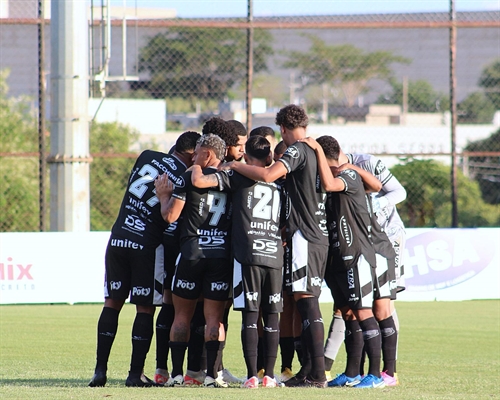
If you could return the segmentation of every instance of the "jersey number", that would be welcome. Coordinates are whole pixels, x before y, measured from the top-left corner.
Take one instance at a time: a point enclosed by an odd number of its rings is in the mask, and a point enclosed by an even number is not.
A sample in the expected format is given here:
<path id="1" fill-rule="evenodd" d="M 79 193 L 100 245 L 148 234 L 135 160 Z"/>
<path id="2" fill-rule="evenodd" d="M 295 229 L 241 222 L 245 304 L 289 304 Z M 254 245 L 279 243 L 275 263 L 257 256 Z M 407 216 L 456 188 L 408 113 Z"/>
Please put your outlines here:
<path id="1" fill-rule="evenodd" d="M 217 226 L 219 222 L 221 217 L 225 212 L 226 208 L 227 196 L 225 193 L 214 191 L 209 191 L 207 198 L 207 204 L 209 207 L 209 212 L 213 214 L 208 224 L 212 226 Z"/>
<path id="2" fill-rule="evenodd" d="M 253 209 L 252 214 L 253 217 L 268 220 L 272 219 L 276 223 L 278 217 L 280 202 L 279 192 L 275 190 L 268 186 L 258 185 L 254 187 L 254 196 L 256 199 L 260 199 Z M 272 200 L 272 206 L 270 204 Z"/>
<path id="3" fill-rule="evenodd" d="M 155 180 L 158 175 L 158 170 L 150 165 L 146 164 L 139 170 L 138 175 L 140 176 L 136 181 L 132 182 L 129 188 L 129 192 L 136 196 L 137 198 L 141 199 L 143 195 L 144 195 L 148 188 L 147 184 Z M 153 208 L 159 201 L 155 194 L 154 196 L 147 200 L 146 203 Z M 155 193 L 155 189 L 153 192 Z"/>

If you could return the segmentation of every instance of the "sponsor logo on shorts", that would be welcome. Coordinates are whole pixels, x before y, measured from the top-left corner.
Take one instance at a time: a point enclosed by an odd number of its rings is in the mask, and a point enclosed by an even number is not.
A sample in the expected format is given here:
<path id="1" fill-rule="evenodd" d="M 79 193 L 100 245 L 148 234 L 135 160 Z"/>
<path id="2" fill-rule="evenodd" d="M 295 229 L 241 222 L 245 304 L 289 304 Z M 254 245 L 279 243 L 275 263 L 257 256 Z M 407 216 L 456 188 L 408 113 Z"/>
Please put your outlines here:
<path id="1" fill-rule="evenodd" d="M 350 289 L 354 289 L 355 287 L 354 273 L 353 268 L 350 268 L 347 272 L 347 276 L 348 288 Z"/>
<path id="2" fill-rule="evenodd" d="M 269 304 L 275 304 L 280 302 L 281 300 L 281 293 L 274 293 L 269 296 Z"/>
<path id="3" fill-rule="evenodd" d="M 133 287 L 132 290 L 132 296 L 147 296 L 150 294 L 151 290 L 150 288 L 144 288 L 139 286 L 137 287 Z"/>
<path id="4" fill-rule="evenodd" d="M 253 243 L 253 249 L 259 252 L 266 254 L 273 254 L 277 252 L 278 251 L 278 247 L 276 241 L 265 239 L 255 239 Z"/>
<path id="5" fill-rule="evenodd" d="M 119 290 L 121 288 L 122 284 L 122 282 L 120 281 L 111 281 L 109 285 L 111 290 Z"/>
<path id="6" fill-rule="evenodd" d="M 322 283 L 322 279 L 319 277 L 311 277 L 311 286 L 316 286 L 321 287 Z"/>
<path id="7" fill-rule="evenodd" d="M 250 301 L 257 301 L 258 297 L 258 292 L 247 292 L 246 295 L 247 300 Z"/>
<path id="8" fill-rule="evenodd" d="M 226 291 L 230 288 L 229 287 L 228 283 L 224 282 L 212 282 L 211 285 L 211 291 Z"/>
<path id="9" fill-rule="evenodd" d="M 132 230 L 140 232 L 145 231 L 146 225 L 142 220 L 140 217 L 132 215 L 127 215 L 125 220 L 124 222 L 127 227 Z"/>
<path id="10" fill-rule="evenodd" d="M 176 283 L 176 287 L 179 288 L 183 289 L 192 290 L 195 288 L 196 284 L 193 282 L 186 281 L 181 279 L 178 279 Z"/>
<path id="11" fill-rule="evenodd" d="M 289 146 L 285 152 L 285 156 L 286 154 L 291 156 L 291 158 L 297 159 L 299 156 L 299 151 L 297 147 L 295 146 Z"/>
<path id="12" fill-rule="evenodd" d="M 140 249 L 142 250 L 144 246 L 137 243 L 129 240 L 127 239 L 120 239 L 114 238 L 112 239 L 111 240 L 111 246 L 114 247 L 126 248 L 135 249 Z"/>

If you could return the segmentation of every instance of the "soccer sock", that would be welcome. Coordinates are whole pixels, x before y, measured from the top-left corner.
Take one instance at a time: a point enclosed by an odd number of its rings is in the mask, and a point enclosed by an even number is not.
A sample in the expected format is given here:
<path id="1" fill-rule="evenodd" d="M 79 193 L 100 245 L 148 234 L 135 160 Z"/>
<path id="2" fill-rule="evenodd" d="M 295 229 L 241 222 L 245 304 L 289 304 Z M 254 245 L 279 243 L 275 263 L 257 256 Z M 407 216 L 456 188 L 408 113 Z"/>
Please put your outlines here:
<path id="1" fill-rule="evenodd" d="M 220 347 L 220 342 L 216 340 L 211 340 L 213 341 L 207 341 L 205 345 L 206 349 L 207 357 L 207 376 L 214 378 L 217 376 L 216 365 L 215 365 L 217 357 Z"/>
<path id="2" fill-rule="evenodd" d="M 374 317 L 371 317 L 359 322 L 361 328 L 363 332 L 363 338 L 365 346 L 365 350 L 369 361 L 369 368 L 368 373 L 380 378 L 381 345 L 381 336 L 379 326 L 377 322 Z"/>
<path id="3" fill-rule="evenodd" d="M 277 313 L 273 313 L 271 314 L 264 314 L 263 340 L 264 348 L 264 365 L 265 375 L 274 378 L 274 368 L 276 363 L 278 346 L 279 344 L 279 317 Z"/>
<path id="4" fill-rule="evenodd" d="M 107 365 L 110 353 L 118 328 L 118 323 L 119 311 L 109 307 L 103 307 L 97 326 L 97 346 L 96 365 L 96 369 L 107 370 Z"/>
<path id="5" fill-rule="evenodd" d="M 379 325 L 382 337 L 382 346 L 383 366 L 384 364 L 383 370 L 387 372 L 389 375 L 394 376 L 396 360 L 397 344 L 397 339 L 398 335 L 397 333 L 395 324 L 392 316 L 384 320 L 379 321 Z"/>
<path id="6" fill-rule="evenodd" d="M 358 375 L 360 370 L 360 365 L 364 344 L 363 335 L 358 320 L 350 320 L 345 322 L 345 345 L 347 356 L 347 360 L 345 374 L 349 377 L 354 377 Z"/>
<path id="7" fill-rule="evenodd" d="M 258 353 L 257 355 L 258 335 L 257 322 L 260 314 L 257 312 L 242 311 L 242 324 L 241 339 L 244 357 L 247 369 L 247 377 L 257 376 L 257 361 Z"/>
<path id="8" fill-rule="evenodd" d="M 201 370 L 201 361 L 205 340 L 204 336 L 205 334 L 205 320 L 203 310 L 203 302 L 199 302 L 196 306 L 195 311 L 190 324 L 190 336 L 188 344 L 187 365 L 187 369 L 193 371 L 197 371 Z"/>
<path id="9" fill-rule="evenodd" d="M 303 333 L 311 361 L 311 368 L 308 375 L 314 380 L 322 381 L 326 380 L 325 374 L 324 353 L 323 342 L 324 344 L 324 325 L 319 307 L 318 298 L 314 297 L 308 297 L 297 300 L 297 307 L 301 316 L 303 327 Z"/>
<path id="10" fill-rule="evenodd" d="M 174 316 L 174 308 L 172 304 L 163 303 L 160 311 L 157 317 L 156 324 L 156 368 L 167 369 L 167 364 L 169 348 L 168 345 L 170 333 L 170 329 L 173 322 Z"/>
<path id="11" fill-rule="evenodd" d="M 328 337 L 326 341 L 324 350 L 325 360 L 325 370 L 330 371 L 334 361 L 343 342 L 344 342 L 346 325 L 341 315 L 334 315 L 334 316 L 330 325 Z"/>
<path id="12" fill-rule="evenodd" d="M 183 366 L 185 354 L 188 344 L 187 342 L 178 342 L 170 341 L 169 344 L 172 362 L 172 370 L 170 376 L 175 377 L 179 375 L 183 375 Z"/>
<path id="13" fill-rule="evenodd" d="M 218 373 L 219 372 L 223 370 L 223 360 L 222 362 L 223 356 L 223 351 L 225 347 L 226 342 L 225 340 L 223 341 L 219 341 L 219 349 L 218 347 L 215 363 L 215 369 Z M 207 366 L 208 364 L 208 355 L 207 357 Z"/>
<path id="14" fill-rule="evenodd" d="M 265 369 L 264 364 L 264 341 L 263 337 L 258 336 L 257 353 L 257 370 L 260 371 L 261 369 Z"/>
<path id="15" fill-rule="evenodd" d="M 294 344 L 294 349 L 297 355 L 300 365 L 304 364 L 303 363 L 303 356 L 302 341 L 301 336 L 299 336 L 293 338 Z"/>
<path id="16" fill-rule="evenodd" d="M 144 313 L 137 313 L 134 322 L 132 330 L 132 354 L 130 368 L 130 372 L 134 374 L 141 374 L 143 370 L 146 357 L 151 344 L 153 333 L 154 318 L 152 314 Z"/>
<path id="17" fill-rule="evenodd" d="M 398 316 L 396 309 L 394 309 L 392 313 L 392 315 L 395 325 L 397 333 L 397 339 L 398 337 L 396 344 L 396 361 L 397 359 L 399 343 L 399 332 L 400 328 Z M 396 372 L 396 365 L 395 363 L 394 372 Z"/>
<path id="18" fill-rule="evenodd" d="M 279 344 L 281 355 L 281 373 L 288 367 L 292 371 L 292 366 L 294 354 L 294 337 L 281 337 L 279 340 Z"/>

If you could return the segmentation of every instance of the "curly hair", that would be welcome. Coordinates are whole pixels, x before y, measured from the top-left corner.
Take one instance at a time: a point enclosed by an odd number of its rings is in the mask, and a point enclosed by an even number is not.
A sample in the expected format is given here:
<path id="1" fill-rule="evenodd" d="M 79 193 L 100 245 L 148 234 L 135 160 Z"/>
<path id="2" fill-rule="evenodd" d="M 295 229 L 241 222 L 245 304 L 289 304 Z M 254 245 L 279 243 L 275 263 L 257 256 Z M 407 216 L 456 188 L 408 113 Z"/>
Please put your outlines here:
<path id="1" fill-rule="evenodd" d="M 199 133 L 192 131 L 186 131 L 179 136 L 175 144 L 175 150 L 180 153 L 182 153 L 186 151 L 193 150 L 195 149 L 197 141 L 200 137 L 201 136 Z"/>
<path id="2" fill-rule="evenodd" d="M 316 140 L 323 150 L 327 159 L 331 159 L 337 161 L 338 161 L 340 153 L 340 146 L 337 140 L 331 136 L 326 135 L 317 138 Z"/>
<path id="3" fill-rule="evenodd" d="M 231 128 L 222 118 L 218 117 L 213 117 L 206 121 L 202 128 L 203 135 L 209 134 L 213 134 L 220 137 L 224 141 L 227 146 L 236 146 L 238 142 L 238 136 Z"/>
<path id="4" fill-rule="evenodd" d="M 218 160 L 224 160 L 225 155 L 226 151 L 226 145 L 221 137 L 210 133 L 202 135 L 197 141 L 197 145 L 201 147 L 205 147 L 213 150 Z"/>
<path id="5" fill-rule="evenodd" d="M 308 117 L 304 109 L 294 104 L 290 104 L 280 109 L 276 116 L 276 120 L 275 121 L 278 126 L 282 126 L 288 129 L 292 130 L 299 127 L 306 128 L 308 124 Z"/>

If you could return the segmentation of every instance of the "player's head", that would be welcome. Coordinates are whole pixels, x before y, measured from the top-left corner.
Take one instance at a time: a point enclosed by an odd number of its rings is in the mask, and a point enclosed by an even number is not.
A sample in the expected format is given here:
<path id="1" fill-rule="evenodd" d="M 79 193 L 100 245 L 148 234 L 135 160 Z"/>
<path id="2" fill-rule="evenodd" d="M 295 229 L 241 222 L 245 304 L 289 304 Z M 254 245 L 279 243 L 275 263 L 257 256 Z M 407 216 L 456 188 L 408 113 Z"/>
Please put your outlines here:
<path id="1" fill-rule="evenodd" d="M 228 124 L 222 118 L 216 117 L 212 117 L 203 124 L 202 131 L 203 135 L 209 134 L 213 134 L 220 137 L 224 141 L 227 146 L 236 146 L 238 141 L 237 135 L 233 132 Z"/>
<path id="2" fill-rule="evenodd" d="M 223 140 L 219 136 L 208 133 L 210 134 L 205 134 L 200 137 L 197 142 L 194 155 L 193 164 L 199 165 L 203 168 L 211 166 L 217 166 L 220 162 L 224 160 L 225 155 L 226 151 L 226 146 Z"/>
<path id="3" fill-rule="evenodd" d="M 199 133 L 192 131 L 187 131 L 179 136 L 174 146 L 173 153 L 180 157 L 182 157 L 182 161 L 186 163 L 189 167 L 192 163 L 193 155 L 196 147 L 197 141 L 201 136 Z"/>
<path id="4" fill-rule="evenodd" d="M 243 157 L 245 146 L 247 139 L 247 131 L 244 125 L 240 122 L 236 120 L 230 120 L 226 122 L 230 129 L 237 137 L 237 144 L 234 146 L 229 144 L 228 147 L 226 158 L 227 161 L 240 161 Z"/>
<path id="5" fill-rule="evenodd" d="M 259 126 L 261 127 L 254 128 L 250 133 L 249 137 L 256 136 L 261 136 L 267 139 L 271 145 L 271 149 L 273 152 L 276 145 L 276 134 L 274 130 L 270 127 L 266 126 Z"/>
<path id="6" fill-rule="evenodd" d="M 308 125 L 308 117 L 303 108 L 293 104 L 290 104 L 280 109 L 276 116 L 276 123 L 280 128 L 281 134 L 283 139 L 288 146 L 296 142 L 297 140 L 306 136 L 306 129 Z"/>
<path id="7" fill-rule="evenodd" d="M 273 158 L 275 162 L 276 161 L 279 160 L 285 152 L 287 148 L 287 147 L 283 140 L 276 145 L 276 146 L 274 150 Z"/>
<path id="8" fill-rule="evenodd" d="M 255 165 L 266 166 L 270 165 L 271 161 L 271 150 L 269 141 L 265 138 L 261 136 L 251 136 L 247 141 L 245 147 L 245 161 L 250 165 Z"/>
<path id="9" fill-rule="evenodd" d="M 337 140 L 331 136 L 326 135 L 317 138 L 316 140 L 323 150 L 328 161 L 329 160 L 333 160 L 338 162 L 341 153 L 341 149 L 339 144 Z"/>

